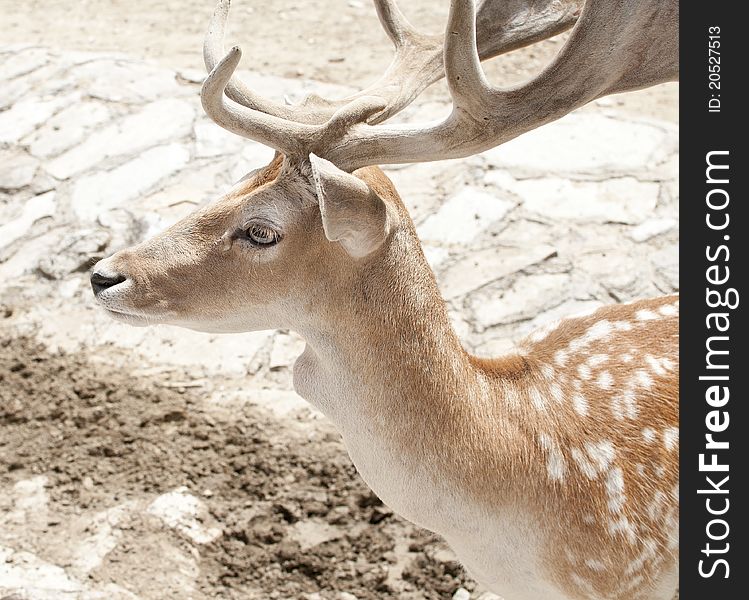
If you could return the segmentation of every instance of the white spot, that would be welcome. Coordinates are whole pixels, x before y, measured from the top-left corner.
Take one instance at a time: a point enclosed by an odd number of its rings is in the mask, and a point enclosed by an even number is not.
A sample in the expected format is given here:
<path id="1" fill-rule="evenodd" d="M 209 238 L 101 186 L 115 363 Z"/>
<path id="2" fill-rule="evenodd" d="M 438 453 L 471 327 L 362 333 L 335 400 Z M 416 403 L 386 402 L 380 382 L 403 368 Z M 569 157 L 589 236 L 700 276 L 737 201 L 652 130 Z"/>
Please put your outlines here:
<path id="1" fill-rule="evenodd" d="M 642 435 L 644 440 L 649 443 L 654 443 L 656 436 L 656 431 L 649 427 L 642 428 Z"/>
<path id="2" fill-rule="evenodd" d="M 678 483 L 672 488 L 671 493 L 673 499 L 678 502 L 679 500 L 679 485 Z"/>
<path id="3" fill-rule="evenodd" d="M 659 490 L 654 493 L 653 499 L 647 508 L 647 513 L 650 520 L 655 521 L 660 520 L 662 515 L 663 509 L 663 505 L 666 499 L 665 494 Z"/>
<path id="4" fill-rule="evenodd" d="M 679 439 L 679 429 L 677 428 L 671 427 L 664 430 L 663 434 L 664 444 L 666 450 L 670 451 L 676 447 L 678 443 Z"/>
<path id="5" fill-rule="evenodd" d="M 539 434 L 539 442 L 541 446 L 547 453 L 547 473 L 550 480 L 559 481 L 563 480 L 566 470 L 566 462 L 562 454 L 555 441 L 550 438 L 547 434 Z"/>
<path id="6" fill-rule="evenodd" d="M 550 387 L 550 392 L 552 397 L 557 403 L 561 404 L 564 400 L 564 395 L 563 391 L 561 387 L 558 383 L 553 383 Z"/>
<path id="7" fill-rule="evenodd" d="M 530 386 L 528 392 L 531 400 L 534 406 L 539 410 L 544 410 L 546 406 L 546 400 L 537 387 L 533 386 Z"/>
<path id="8" fill-rule="evenodd" d="M 648 560 L 652 560 L 656 555 L 657 551 L 657 543 L 651 538 L 645 538 L 642 542 L 643 548 L 642 552 L 629 563 L 625 572 L 626 575 L 632 575 L 641 570 L 642 568 Z"/>
<path id="9" fill-rule="evenodd" d="M 663 478 L 665 474 L 665 469 L 662 465 L 657 467 L 656 466 L 655 473 L 658 478 Z"/>
<path id="10" fill-rule="evenodd" d="M 571 573 L 571 579 L 574 584 L 588 596 L 593 596 L 596 594 L 595 589 L 590 581 L 584 578 L 576 573 Z"/>
<path id="11" fill-rule="evenodd" d="M 673 549 L 679 546 L 679 522 L 675 510 L 671 510 L 667 515 L 665 519 L 665 527 L 668 533 L 668 538 L 667 545 L 669 549 Z"/>
<path id="12" fill-rule="evenodd" d="M 629 419 L 635 419 L 638 415 L 639 412 L 636 401 L 636 395 L 634 391 L 630 389 L 626 389 L 622 395 L 622 401 L 625 409 L 626 415 Z"/>
<path id="13" fill-rule="evenodd" d="M 653 380 L 647 372 L 643 370 L 638 370 L 634 375 L 632 381 L 635 387 L 638 386 L 647 389 L 651 388 L 653 384 Z"/>
<path id="14" fill-rule="evenodd" d="M 636 312 L 636 316 L 637 320 L 642 321 L 654 320 L 660 318 L 657 314 L 650 310 L 646 309 L 643 309 Z"/>
<path id="15" fill-rule="evenodd" d="M 612 323 L 612 327 L 617 331 L 625 331 L 623 332 L 629 331 L 634 327 L 630 322 L 624 321 L 616 321 Z"/>
<path id="16" fill-rule="evenodd" d="M 605 354 L 594 354 L 587 359 L 586 364 L 592 368 L 595 368 L 608 361 L 609 360 L 609 356 Z"/>
<path id="17" fill-rule="evenodd" d="M 592 525 L 596 523 L 595 518 L 592 514 L 587 514 L 583 516 L 583 521 L 585 524 Z"/>
<path id="18" fill-rule="evenodd" d="M 664 316 L 677 316 L 679 313 L 678 306 L 678 302 L 677 305 L 662 305 L 658 310 L 659 313 Z"/>
<path id="19" fill-rule="evenodd" d="M 574 447 L 571 451 L 572 457 L 582 473 L 589 479 L 592 480 L 596 479 L 598 473 L 596 468 L 585 455 L 582 451 Z"/>
<path id="20" fill-rule="evenodd" d="M 636 402 L 636 396 L 634 392 L 631 388 L 627 388 L 620 394 L 614 395 L 611 399 L 611 406 L 614 417 L 618 420 L 623 420 L 625 416 L 631 419 L 636 419 L 638 412 L 638 408 Z"/>
<path id="21" fill-rule="evenodd" d="M 624 585 L 619 588 L 622 591 L 629 591 L 637 587 L 644 581 L 644 577 L 641 575 L 636 575 L 624 583 Z"/>
<path id="22" fill-rule="evenodd" d="M 512 385 L 503 385 L 504 398 L 509 406 L 515 408 L 519 408 L 521 404 L 519 391 L 516 386 Z"/>
<path id="23" fill-rule="evenodd" d="M 561 367 L 565 365 L 569 355 L 567 351 L 562 349 L 557 351 L 554 356 L 554 360 L 557 365 Z"/>
<path id="24" fill-rule="evenodd" d="M 553 379 L 555 374 L 554 370 L 551 366 L 547 364 L 543 364 L 540 369 L 542 374 L 544 378 L 549 379 Z"/>
<path id="25" fill-rule="evenodd" d="M 614 513 L 620 512 L 626 499 L 624 492 L 624 481 L 622 469 L 618 467 L 611 469 L 606 480 L 606 487 L 609 498 L 608 505 L 610 511 Z"/>
<path id="26" fill-rule="evenodd" d="M 604 571 L 606 567 L 604 563 L 598 560 L 594 559 L 586 559 L 585 564 L 589 568 L 594 571 Z"/>
<path id="27" fill-rule="evenodd" d="M 645 356 L 645 359 L 648 364 L 653 372 L 657 375 L 661 376 L 667 374 L 667 371 L 663 364 L 663 359 L 658 359 L 649 354 Z"/>
<path id="28" fill-rule="evenodd" d="M 591 369 L 585 363 L 578 365 L 578 374 L 581 379 L 585 380 L 589 380 L 591 376 Z"/>
<path id="29" fill-rule="evenodd" d="M 623 533 L 630 543 L 635 543 L 637 539 L 634 528 L 626 516 L 621 516 L 617 521 L 610 520 L 608 524 L 608 530 L 611 535 L 614 536 L 619 533 Z"/>
<path id="30" fill-rule="evenodd" d="M 643 477 L 645 476 L 645 467 L 643 464 L 639 463 L 636 466 L 636 471 L 638 475 L 638 476 Z"/>
<path id="31" fill-rule="evenodd" d="M 632 354 L 628 353 L 625 353 L 621 358 L 622 362 L 626 364 L 627 363 L 631 362 L 633 358 Z"/>
<path id="32" fill-rule="evenodd" d="M 601 388 L 607 390 L 612 388 L 613 382 L 613 378 L 609 372 L 610 371 L 602 371 L 599 375 L 596 381 L 596 385 Z"/>
<path id="33" fill-rule="evenodd" d="M 549 334 L 558 328 L 561 323 L 561 320 L 556 320 L 533 332 L 528 338 L 531 342 L 535 343 L 539 343 L 545 339 Z"/>
<path id="34" fill-rule="evenodd" d="M 582 416 L 586 416 L 588 412 L 588 403 L 586 399 L 580 392 L 574 394 L 572 398 L 573 406 L 576 412 Z"/>
<path id="35" fill-rule="evenodd" d="M 613 443 L 607 440 L 596 443 L 589 442 L 585 444 L 585 449 L 593 463 L 597 465 L 599 472 L 607 469 L 613 460 L 615 453 L 615 449 Z"/>
<path id="36" fill-rule="evenodd" d="M 597 322 L 586 331 L 582 336 L 571 341 L 568 346 L 569 350 L 574 352 L 579 350 L 594 341 L 604 339 L 610 335 L 612 328 L 610 322 L 607 320 L 602 320 Z"/>

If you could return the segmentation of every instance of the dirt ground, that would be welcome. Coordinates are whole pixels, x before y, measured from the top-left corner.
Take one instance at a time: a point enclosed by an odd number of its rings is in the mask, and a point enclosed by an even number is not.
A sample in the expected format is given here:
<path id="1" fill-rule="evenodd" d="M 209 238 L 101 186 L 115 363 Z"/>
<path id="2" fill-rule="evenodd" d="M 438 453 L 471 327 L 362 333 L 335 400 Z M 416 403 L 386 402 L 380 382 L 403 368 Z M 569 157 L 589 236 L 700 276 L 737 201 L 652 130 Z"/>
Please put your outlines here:
<path id="1" fill-rule="evenodd" d="M 418 597 L 428 599 L 448 598 L 458 586 L 474 587 L 439 539 L 395 517 L 360 481 L 332 427 L 312 437 L 291 434 L 274 420 L 246 408 L 220 419 L 202 409 L 202 398 L 188 389 L 170 386 L 169 378 L 134 377 L 126 370 L 91 363 L 85 354 L 53 354 L 27 338 L 0 339 L 0 488 L 8 489 L 16 482 L 45 473 L 49 498 L 46 520 L 25 531 L 25 546 L 45 561 L 66 564 L 71 531 L 81 511 L 95 511 L 185 486 L 206 504 L 210 518 L 221 524 L 223 535 L 201 549 L 199 591 L 205 598 L 305 598 L 304 593 L 323 592 L 322 598 L 336 598 L 336 589 L 363 599 Z M 149 528 L 132 524 L 121 526 L 139 533 L 121 542 L 88 577 L 94 581 L 129 580 L 129 589 L 145 598 L 166 597 L 166 585 L 159 594 L 168 565 L 162 560 L 153 561 L 153 541 L 141 533 Z M 9 497 L 0 498 L 0 519 L 11 510 Z M 316 539 L 310 539 L 311 531 L 298 530 L 301 523 L 313 523 Z M 127 561 L 127 555 L 142 554 L 144 561 Z M 165 536 L 163 528 L 158 528 L 153 540 Z M 175 544 L 184 543 L 175 531 Z"/>

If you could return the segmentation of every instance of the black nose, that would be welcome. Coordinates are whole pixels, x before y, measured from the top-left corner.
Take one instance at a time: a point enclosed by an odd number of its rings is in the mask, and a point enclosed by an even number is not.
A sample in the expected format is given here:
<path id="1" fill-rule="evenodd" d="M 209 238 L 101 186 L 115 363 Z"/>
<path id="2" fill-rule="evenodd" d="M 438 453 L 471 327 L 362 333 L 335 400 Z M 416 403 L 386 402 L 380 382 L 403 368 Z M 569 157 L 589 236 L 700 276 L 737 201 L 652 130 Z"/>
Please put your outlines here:
<path id="1" fill-rule="evenodd" d="M 125 281 L 126 277 L 120 274 L 107 275 L 96 271 L 92 273 L 90 280 L 95 295 L 99 294 L 103 291 L 109 288 Z"/>

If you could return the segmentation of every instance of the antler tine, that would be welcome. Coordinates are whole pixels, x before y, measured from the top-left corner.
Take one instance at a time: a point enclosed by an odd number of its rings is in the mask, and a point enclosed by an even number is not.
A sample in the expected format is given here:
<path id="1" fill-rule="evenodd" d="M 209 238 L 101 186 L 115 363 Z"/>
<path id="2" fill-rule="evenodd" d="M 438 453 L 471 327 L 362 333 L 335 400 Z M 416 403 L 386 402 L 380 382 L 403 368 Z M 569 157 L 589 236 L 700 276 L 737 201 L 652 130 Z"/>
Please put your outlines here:
<path id="1" fill-rule="evenodd" d="M 317 152 L 331 145 L 332 140 L 340 139 L 341 135 L 383 108 L 386 101 L 377 97 L 361 96 L 349 102 L 339 109 L 323 124 L 302 123 L 286 119 L 244 106 L 227 97 L 225 91 L 241 58 L 241 49 L 235 45 L 214 68 L 204 82 L 201 91 L 201 101 L 206 114 L 220 126 L 241 136 L 260 142 L 289 156 L 306 158 L 310 152 Z"/>
<path id="2" fill-rule="evenodd" d="M 445 75 L 455 108 L 467 110 L 481 106 L 481 102 L 486 102 L 486 97 L 491 89 L 483 73 L 478 52 L 476 36 L 476 13 L 474 1 L 453 1 L 451 4 L 444 44 L 444 63 Z"/>
<path id="3" fill-rule="evenodd" d="M 238 103 L 224 95 L 227 86 L 230 82 L 241 57 L 241 49 L 236 45 L 214 67 L 201 88 L 201 101 L 205 111 L 211 119 L 222 127 L 241 136 L 255 140 L 286 154 L 296 154 L 303 153 L 305 147 L 303 140 L 311 138 L 319 128 L 313 125 L 291 121 Z"/>
<path id="4" fill-rule="evenodd" d="M 417 35 L 416 31 L 400 10 L 394 0 L 374 0 L 376 11 L 383 28 L 396 47 L 402 46 Z"/>
<path id="5" fill-rule="evenodd" d="M 254 92 L 236 76 L 232 76 L 226 86 L 226 95 L 236 102 L 248 108 L 281 118 L 304 123 L 321 123 L 326 121 L 335 110 L 335 106 L 295 106 L 277 103 L 263 97 Z M 231 0 L 218 0 L 204 40 L 203 53 L 205 65 L 209 73 L 214 69 L 225 55 L 224 43 Z"/>

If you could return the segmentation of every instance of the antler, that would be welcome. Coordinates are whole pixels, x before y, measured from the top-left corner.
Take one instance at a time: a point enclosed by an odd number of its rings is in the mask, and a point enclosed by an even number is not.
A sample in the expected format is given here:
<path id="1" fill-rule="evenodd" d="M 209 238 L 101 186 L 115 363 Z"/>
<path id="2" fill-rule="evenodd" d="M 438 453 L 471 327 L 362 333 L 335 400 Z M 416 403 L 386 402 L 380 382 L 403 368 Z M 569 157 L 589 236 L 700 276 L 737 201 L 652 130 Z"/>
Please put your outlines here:
<path id="1" fill-rule="evenodd" d="M 399 112 L 409 104 L 427 87 L 443 77 L 443 37 L 421 34 L 408 21 L 393 0 L 373 0 L 380 22 L 395 48 L 394 58 L 382 77 L 362 91 L 339 100 L 326 99 L 314 94 L 308 96 L 302 104 L 295 106 L 276 103 L 258 95 L 233 75 L 225 88 L 227 96 L 236 102 L 249 108 L 282 118 L 303 123 L 318 124 L 324 123 L 340 108 L 360 97 L 380 97 L 386 101 L 386 106 L 368 119 L 369 124 L 381 122 Z M 529 0 L 518 2 L 483 0 L 478 8 L 478 50 L 482 60 L 494 57 L 560 33 L 573 25 L 578 15 L 582 0 Z M 211 72 L 226 54 L 224 44 L 231 0 L 219 0 L 206 33 L 203 50 L 205 66 Z"/>
<path id="2" fill-rule="evenodd" d="M 394 125 L 370 125 L 365 120 L 387 109 L 387 98 L 360 94 L 333 114 L 325 123 L 310 125 L 309 121 L 297 122 L 239 104 L 223 97 L 223 89 L 230 81 L 240 55 L 236 47 L 217 65 L 204 84 L 202 94 L 205 111 L 221 125 L 234 132 L 267 144 L 288 155 L 306 156 L 311 151 L 347 170 L 373 164 L 408 163 L 463 157 L 483 151 L 564 115 L 596 98 L 611 93 L 635 89 L 678 78 L 678 3 L 659 0 L 588 0 L 566 44 L 551 64 L 533 80 L 521 86 L 499 90 L 489 85 L 482 70 L 476 39 L 476 14 L 473 0 L 452 0 L 444 44 L 444 69 L 453 102 L 453 111 L 444 121 L 424 126 Z M 396 8 L 385 1 L 385 22 L 390 19 L 395 40 L 407 31 Z"/>

